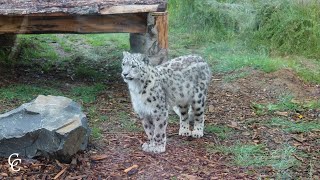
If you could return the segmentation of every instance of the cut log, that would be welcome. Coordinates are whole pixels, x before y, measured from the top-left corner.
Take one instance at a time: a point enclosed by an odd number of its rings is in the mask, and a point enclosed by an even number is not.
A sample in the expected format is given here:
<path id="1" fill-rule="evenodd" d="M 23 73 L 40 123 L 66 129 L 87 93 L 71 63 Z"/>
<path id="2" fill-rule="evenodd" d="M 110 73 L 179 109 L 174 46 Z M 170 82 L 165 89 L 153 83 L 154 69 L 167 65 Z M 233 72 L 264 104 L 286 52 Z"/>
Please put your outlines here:
<path id="1" fill-rule="evenodd" d="M 105 7 L 100 10 L 100 14 L 115 14 L 132 13 L 136 13 L 149 12 L 153 12 L 164 11 L 162 10 L 166 7 L 161 7 L 161 5 L 157 5 L 159 4 L 155 5 L 127 5 L 117 6 Z"/>
<path id="2" fill-rule="evenodd" d="M 42 14 L 46 14 L 59 13 L 73 15 L 88 15 L 109 14 L 113 14 L 124 13 L 152 12 L 159 11 L 166 11 L 167 4 L 166 0 L 49 0 L 51 1 L 45 0 L 1 0 L 0 5 L 0 14 L 5 15 L 23 15 Z"/>
<path id="3" fill-rule="evenodd" d="M 118 32 L 141 33 L 145 33 L 147 28 L 147 14 L 143 13 L 138 14 L 129 14 L 107 15 L 76 16 L 0 16 L 0 33 L 17 34 L 29 34 L 52 33 L 93 33 Z"/>

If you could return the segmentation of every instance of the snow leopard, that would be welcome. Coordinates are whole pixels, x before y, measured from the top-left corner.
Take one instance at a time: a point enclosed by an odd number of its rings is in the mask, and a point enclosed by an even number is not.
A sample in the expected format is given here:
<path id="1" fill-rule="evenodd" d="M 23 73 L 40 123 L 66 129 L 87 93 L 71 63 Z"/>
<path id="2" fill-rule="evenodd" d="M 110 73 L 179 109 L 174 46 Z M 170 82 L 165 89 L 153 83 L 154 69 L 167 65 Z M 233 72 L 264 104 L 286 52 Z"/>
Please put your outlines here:
<path id="1" fill-rule="evenodd" d="M 166 128 L 168 124 L 168 114 L 172 108 L 180 118 L 180 124 L 179 135 L 184 136 L 191 136 L 195 138 L 199 138 L 203 136 L 204 124 L 204 114 L 209 84 L 212 74 L 209 66 L 203 58 L 197 55 L 191 55 L 181 56 L 168 61 L 160 65 L 154 66 L 150 65 L 148 57 L 146 55 L 138 53 L 123 52 L 122 68 L 122 72 L 121 76 L 128 86 L 133 108 L 136 113 L 142 121 L 142 124 L 148 139 L 142 146 L 142 150 L 146 152 L 157 153 L 165 152 L 166 148 Z"/>

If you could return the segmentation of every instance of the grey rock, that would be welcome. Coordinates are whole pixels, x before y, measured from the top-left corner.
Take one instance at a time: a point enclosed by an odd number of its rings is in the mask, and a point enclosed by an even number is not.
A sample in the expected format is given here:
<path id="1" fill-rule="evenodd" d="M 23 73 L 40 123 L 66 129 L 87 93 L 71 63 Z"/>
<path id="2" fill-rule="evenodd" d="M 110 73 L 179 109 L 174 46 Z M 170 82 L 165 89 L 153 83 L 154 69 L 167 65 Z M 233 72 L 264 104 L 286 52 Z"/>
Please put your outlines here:
<path id="1" fill-rule="evenodd" d="M 60 96 L 47 96 L 39 95 L 36 99 L 29 103 L 24 104 L 17 108 L 9 112 L 0 115 L 0 157 L 8 157 L 13 153 L 19 153 L 20 156 L 31 158 L 39 156 L 43 156 L 57 159 L 63 162 L 69 162 L 74 154 L 81 150 L 85 150 L 87 146 L 90 132 L 87 123 L 87 119 L 85 115 L 81 110 L 80 105 L 68 98 Z"/>

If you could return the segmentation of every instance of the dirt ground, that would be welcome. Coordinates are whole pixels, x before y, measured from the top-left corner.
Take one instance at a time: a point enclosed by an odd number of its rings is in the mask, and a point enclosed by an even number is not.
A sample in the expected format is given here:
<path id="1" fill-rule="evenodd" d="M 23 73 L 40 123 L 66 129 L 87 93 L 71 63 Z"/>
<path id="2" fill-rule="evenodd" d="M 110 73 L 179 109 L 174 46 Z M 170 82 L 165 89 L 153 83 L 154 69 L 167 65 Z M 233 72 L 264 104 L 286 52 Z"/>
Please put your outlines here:
<path id="1" fill-rule="evenodd" d="M 299 101 L 320 99 L 320 86 L 307 84 L 300 80 L 295 73 L 287 69 L 268 74 L 250 69 L 243 70 L 249 72 L 248 76 L 225 82 L 224 78 L 233 74 L 214 74 L 208 96 L 208 101 L 206 115 L 206 124 L 215 125 L 224 125 L 232 128 L 234 132 L 230 138 L 223 139 L 212 133 L 205 133 L 204 138 L 196 139 L 177 136 L 178 126 L 177 122 L 171 122 L 168 127 L 168 135 L 167 152 L 160 154 L 154 154 L 146 153 L 141 150 L 141 144 L 146 138 L 143 131 L 129 132 L 121 128 L 121 123 L 117 123 L 117 111 L 126 111 L 132 121 L 136 121 L 137 126 L 141 126 L 132 110 L 126 85 L 119 79 L 104 82 L 109 89 L 99 95 L 99 100 L 95 103 L 100 113 L 110 117 L 110 121 L 106 121 L 101 124 L 102 129 L 102 137 L 91 141 L 87 151 L 78 153 L 70 164 L 65 164 L 43 158 L 33 159 L 23 159 L 22 171 L 16 174 L 8 171 L 7 159 L 0 160 L 0 179 L 35 179 L 50 179 L 56 177 L 60 179 L 259 179 L 271 179 L 276 177 L 276 171 L 271 167 L 242 167 L 235 165 L 232 161 L 232 155 L 219 152 L 208 152 L 208 145 L 218 146 L 223 145 L 227 146 L 237 143 L 266 144 L 268 148 L 276 148 L 285 142 L 294 146 L 298 149 L 312 154 L 312 159 L 305 159 L 301 157 L 296 157 L 301 163 L 300 168 L 291 168 L 292 176 L 303 179 L 309 177 L 307 170 L 311 160 L 315 161 L 314 167 L 313 178 L 316 179 L 320 177 L 320 163 L 319 145 L 320 131 L 296 134 L 285 134 L 260 123 L 275 116 L 269 114 L 257 115 L 251 103 L 264 103 L 277 102 L 280 95 L 290 93 Z M 0 87 L 4 87 L 10 83 L 15 82 L 32 84 L 33 75 L 24 76 L 22 72 L 4 76 L 0 80 Z M 39 76 L 41 82 L 54 80 L 65 84 L 80 83 L 54 76 Z M 320 119 L 320 111 L 312 111 L 298 112 L 309 121 Z M 295 118 L 295 112 L 291 112 L 288 116 Z"/>

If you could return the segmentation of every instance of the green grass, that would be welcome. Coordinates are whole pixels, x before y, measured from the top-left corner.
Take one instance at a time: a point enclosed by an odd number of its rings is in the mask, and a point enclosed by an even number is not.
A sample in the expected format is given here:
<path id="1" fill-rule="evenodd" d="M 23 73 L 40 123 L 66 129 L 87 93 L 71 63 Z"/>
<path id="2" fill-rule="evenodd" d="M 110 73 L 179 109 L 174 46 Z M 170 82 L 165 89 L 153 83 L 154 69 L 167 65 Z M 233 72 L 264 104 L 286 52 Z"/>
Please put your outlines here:
<path id="1" fill-rule="evenodd" d="M 234 81 L 238 79 L 244 78 L 250 75 L 250 72 L 238 72 L 228 75 L 224 76 L 223 80 L 225 81 L 223 82 L 230 82 Z"/>
<path id="2" fill-rule="evenodd" d="M 277 103 L 261 104 L 257 103 L 253 103 L 252 106 L 255 111 L 256 114 L 261 115 L 268 114 L 272 113 L 276 111 L 285 112 L 299 112 L 307 110 L 318 109 L 320 109 L 320 100 L 316 100 L 303 102 L 298 102 L 294 100 L 294 96 L 290 95 L 291 94 L 287 94 L 279 97 L 279 101 Z"/>
<path id="3" fill-rule="evenodd" d="M 267 150 L 265 146 L 260 144 L 261 145 L 247 144 L 241 144 L 240 143 L 230 146 L 216 146 L 210 145 L 207 147 L 209 152 L 213 153 L 217 153 L 217 152 L 233 156 L 233 163 L 238 166 L 245 167 L 263 167 L 268 166 L 273 167 L 276 172 L 278 177 L 289 177 L 290 173 L 286 170 L 291 167 L 295 167 L 299 165 L 299 161 L 293 157 L 293 154 L 299 153 L 295 148 L 291 146 L 286 144 L 279 148 L 274 150 Z"/>
<path id="4" fill-rule="evenodd" d="M 20 42 L 21 50 L 21 57 L 26 61 L 28 61 L 34 59 L 45 59 L 54 60 L 54 61 L 59 59 L 58 55 L 53 47 L 49 45 L 50 42 L 58 40 L 57 39 L 55 35 L 18 35 L 18 41 Z"/>
<path id="5" fill-rule="evenodd" d="M 97 83 L 91 86 L 79 86 L 72 88 L 70 93 L 72 97 L 78 100 L 80 100 L 84 102 L 85 103 L 91 103 L 95 101 L 99 93 L 101 93 L 104 89 L 105 91 L 105 85 L 104 85 L 100 83 Z"/>
<path id="6" fill-rule="evenodd" d="M 117 118 L 121 126 L 121 128 L 125 130 L 126 131 L 132 132 L 136 132 L 143 131 L 142 128 L 137 126 L 134 121 L 131 120 L 127 112 L 122 111 L 118 113 Z"/>
<path id="7" fill-rule="evenodd" d="M 292 121 L 281 118 L 272 118 L 270 121 L 266 122 L 266 125 L 272 128 L 279 128 L 286 132 L 291 133 L 303 133 L 312 131 L 320 129 L 320 120 L 316 120 L 308 122 L 304 121 Z"/>
<path id="8" fill-rule="evenodd" d="M 100 139 L 102 136 L 102 130 L 98 127 L 95 125 L 91 128 L 91 136 L 95 139 Z"/>
<path id="9" fill-rule="evenodd" d="M 16 85 L 12 85 L 8 87 L 0 88 L 0 96 L 2 100 L 10 101 L 13 100 L 17 100 L 21 102 L 31 101 L 31 100 L 35 98 L 39 95 L 62 95 L 62 92 L 56 89 L 54 89 L 49 87 L 30 85 L 26 85 L 18 84 Z"/>
<path id="10" fill-rule="evenodd" d="M 295 71 L 303 80 L 313 83 L 320 83 L 320 55 L 319 51 L 320 43 L 320 29 L 318 12 L 315 10 L 317 6 L 313 4 L 304 6 L 297 5 L 293 2 L 276 0 L 276 1 L 249 0 L 241 1 L 236 0 L 216 1 L 212 0 L 196 1 L 189 0 L 183 1 L 173 0 L 169 0 L 170 23 L 171 25 L 169 40 L 171 58 L 184 54 L 196 53 L 205 56 L 212 66 L 214 73 L 226 73 L 240 70 L 244 68 L 249 67 L 269 73 L 285 68 L 289 68 Z M 304 20 L 307 22 L 312 21 L 312 27 L 296 24 L 299 23 L 304 23 Z M 300 29 L 296 29 L 292 26 L 299 26 Z M 298 21 L 299 17 L 303 20 L 302 22 Z M 315 59 L 307 59 L 304 57 L 315 58 Z M 267 38 L 268 33 L 272 38 Z M 274 19 L 281 19 L 277 21 Z M 274 33 L 275 30 L 278 34 Z"/>
<path id="11" fill-rule="evenodd" d="M 212 133 L 216 135 L 216 136 L 222 140 L 226 139 L 231 136 L 233 132 L 232 133 L 232 128 L 226 127 L 228 126 L 219 125 L 215 125 L 207 124 L 205 127 L 204 131 L 207 133 Z"/>

